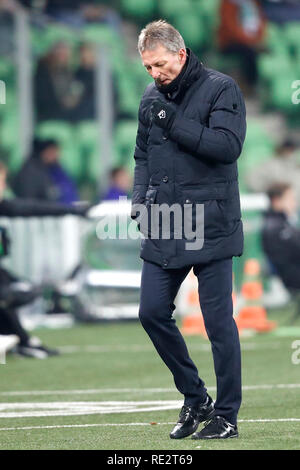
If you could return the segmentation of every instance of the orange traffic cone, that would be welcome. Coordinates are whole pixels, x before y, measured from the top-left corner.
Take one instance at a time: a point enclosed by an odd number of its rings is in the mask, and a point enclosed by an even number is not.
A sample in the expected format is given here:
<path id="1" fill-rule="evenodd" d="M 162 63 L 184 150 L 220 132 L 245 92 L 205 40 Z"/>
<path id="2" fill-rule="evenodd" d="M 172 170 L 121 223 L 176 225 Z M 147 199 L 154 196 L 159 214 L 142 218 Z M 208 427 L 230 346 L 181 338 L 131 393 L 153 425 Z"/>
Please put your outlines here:
<path id="1" fill-rule="evenodd" d="M 236 319 L 235 320 L 240 333 L 244 329 L 250 329 L 259 332 L 265 332 L 270 331 L 277 326 L 276 322 L 269 321 L 267 318 L 267 313 L 261 302 L 262 301 L 263 289 L 262 283 L 260 279 L 260 265 L 257 259 L 249 259 L 245 262 L 244 271 L 244 282 L 241 290 L 241 294 L 244 300 L 244 305 L 240 310 Z"/>
<path id="2" fill-rule="evenodd" d="M 186 314 L 183 320 L 181 331 L 184 335 L 198 335 L 200 334 L 207 338 L 204 322 L 199 302 L 198 285 L 197 279 L 192 270 L 191 270 L 185 282 L 187 283 L 187 288 L 184 296 L 184 300 L 185 304 Z"/>

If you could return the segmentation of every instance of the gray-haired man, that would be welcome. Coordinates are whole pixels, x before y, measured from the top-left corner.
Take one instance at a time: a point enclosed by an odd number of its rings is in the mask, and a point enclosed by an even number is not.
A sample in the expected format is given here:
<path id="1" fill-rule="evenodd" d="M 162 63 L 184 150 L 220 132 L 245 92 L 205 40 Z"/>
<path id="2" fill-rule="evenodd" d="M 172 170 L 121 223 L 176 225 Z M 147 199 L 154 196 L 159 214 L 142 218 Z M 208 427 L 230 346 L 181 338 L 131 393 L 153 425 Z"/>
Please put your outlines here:
<path id="1" fill-rule="evenodd" d="M 164 217 L 159 224 L 159 236 L 153 237 L 151 232 L 142 229 L 145 215 L 138 217 L 139 227 L 146 237 L 141 242 L 141 257 L 143 261 L 139 317 L 157 351 L 172 373 L 177 388 L 184 396 L 184 405 L 170 437 L 177 439 L 193 434 L 193 438 L 200 439 L 238 437 L 237 416 L 241 401 L 241 370 L 239 336 L 232 314 L 232 256 L 241 256 L 243 249 L 243 231 L 240 207 L 237 166 L 236 161 L 241 152 L 246 130 L 244 102 L 240 91 L 233 79 L 216 71 L 205 68 L 190 49 L 186 48 L 180 33 L 168 23 L 161 20 L 148 24 L 140 33 L 138 46 L 143 64 L 155 82 L 146 88 L 139 107 L 139 123 L 134 157 L 136 162 L 133 195 L 132 217 L 136 219 L 138 204 L 146 206 L 147 219 L 151 224 L 152 206 L 158 204 L 174 205 L 191 210 L 192 227 L 196 230 L 201 222 L 197 218 L 198 204 L 204 208 L 204 237 L 197 234 L 192 239 L 186 235 L 184 224 L 181 238 L 177 236 L 178 227 L 171 223 L 169 240 L 162 237 Z M 189 356 L 184 340 L 171 316 L 175 308 L 174 300 L 181 284 L 192 267 L 198 279 L 200 302 L 206 328 L 212 347 L 217 384 L 217 398 L 214 406 L 194 363 Z M 195 432 L 200 422 L 208 422 L 200 432 Z M 196 243 L 191 250 L 188 240 Z"/>

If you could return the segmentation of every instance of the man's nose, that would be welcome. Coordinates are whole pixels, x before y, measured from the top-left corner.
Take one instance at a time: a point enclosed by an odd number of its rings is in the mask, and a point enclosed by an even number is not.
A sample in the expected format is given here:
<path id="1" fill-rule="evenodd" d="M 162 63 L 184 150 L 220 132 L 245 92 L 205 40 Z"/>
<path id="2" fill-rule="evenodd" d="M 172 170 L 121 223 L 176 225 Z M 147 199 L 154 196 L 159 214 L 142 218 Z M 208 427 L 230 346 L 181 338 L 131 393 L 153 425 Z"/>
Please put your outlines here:
<path id="1" fill-rule="evenodd" d="M 152 68 L 151 74 L 153 79 L 155 79 L 159 78 L 160 74 L 160 71 Z"/>

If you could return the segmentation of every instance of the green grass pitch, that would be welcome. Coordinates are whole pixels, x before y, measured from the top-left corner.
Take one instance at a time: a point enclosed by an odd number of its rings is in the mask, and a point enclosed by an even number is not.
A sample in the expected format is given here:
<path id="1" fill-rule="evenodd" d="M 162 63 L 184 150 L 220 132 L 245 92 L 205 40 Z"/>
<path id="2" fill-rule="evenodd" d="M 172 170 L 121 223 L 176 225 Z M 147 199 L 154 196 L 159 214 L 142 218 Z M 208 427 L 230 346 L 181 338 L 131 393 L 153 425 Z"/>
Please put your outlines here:
<path id="1" fill-rule="evenodd" d="M 22 359 L 9 355 L 6 365 L 0 365 L 0 449 L 96 449 L 117 450 L 148 449 L 152 450 L 283 449 L 300 449 L 300 364 L 292 364 L 292 343 L 300 338 L 299 321 L 296 329 L 285 328 L 279 329 L 276 334 L 263 334 L 241 339 L 243 370 L 243 402 L 239 416 L 239 439 L 220 441 L 193 441 L 189 438 L 173 442 L 169 437 L 169 432 L 177 418 L 183 397 L 176 391 L 171 375 L 156 353 L 146 334 L 138 322 L 76 327 L 62 330 L 39 330 L 38 334 L 47 345 L 62 347 L 62 355 L 45 360 Z M 209 342 L 201 337 L 186 337 L 190 353 L 211 393 L 215 399 L 215 380 Z M 287 311 L 273 314 L 281 323 L 286 316 Z"/>

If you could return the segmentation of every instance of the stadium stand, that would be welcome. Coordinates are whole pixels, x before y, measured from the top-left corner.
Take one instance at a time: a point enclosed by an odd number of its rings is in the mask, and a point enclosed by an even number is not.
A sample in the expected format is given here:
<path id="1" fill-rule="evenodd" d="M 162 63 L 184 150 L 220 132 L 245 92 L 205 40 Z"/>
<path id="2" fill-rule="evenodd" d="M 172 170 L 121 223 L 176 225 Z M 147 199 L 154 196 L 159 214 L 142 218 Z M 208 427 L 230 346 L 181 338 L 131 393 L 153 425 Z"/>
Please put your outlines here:
<path id="1" fill-rule="evenodd" d="M 66 42 L 75 50 L 81 42 L 87 42 L 100 44 L 108 48 L 111 61 L 111 66 L 116 82 L 119 104 L 119 119 L 114 131 L 115 163 L 124 162 L 130 166 L 130 150 L 134 144 L 135 134 L 134 127 L 140 95 L 150 80 L 140 65 L 138 57 L 129 56 L 126 46 L 117 31 L 108 24 L 91 23 L 84 26 L 79 30 L 75 30 L 64 24 L 51 22 L 44 27 L 31 25 L 31 38 L 34 69 L 37 59 L 44 54 L 58 41 Z M 136 22 L 138 26 L 158 15 L 174 22 L 175 26 L 179 28 L 186 40 L 187 44 L 203 55 L 203 60 L 214 66 L 227 72 L 235 68 L 234 59 L 229 59 L 216 52 L 215 38 L 218 25 L 218 9 L 221 3 L 217 0 L 206 2 L 199 0 L 176 0 L 160 2 L 149 0 L 142 2 L 132 0 L 120 2 L 122 15 L 129 21 Z M 268 23 L 265 41 L 265 52 L 259 56 L 259 96 L 263 112 L 272 109 L 279 111 L 285 115 L 289 125 L 296 126 L 299 120 L 297 110 L 291 101 L 290 76 L 296 76 L 299 70 L 300 30 L 298 21 L 281 25 Z M 97 157 L 95 151 L 97 132 L 92 123 L 86 123 L 77 129 L 65 123 L 50 123 L 37 124 L 37 132 L 42 136 L 51 137 L 55 135 L 62 145 L 63 163 L 77 180 L 82 181 L 85 177 L 92 181 L 96 178 L 95 171 L 101 170 L 95 161 Z M 0 75 L 7 84 L 8 105 L 5 114 L 3 107 L 0 111 L 1 125 L 1 145 L 9 155 L 8 162 L 11 171 L 15 172 L 20 164 L 21 156 L 14 138 L 15 130 L 18 125 L 16 109 L 16 85 L 14 81 L 14 64 L 12 59 L 4 57 L 0 65 Z M 255 134 L 255 117 L 249 127 L 247 140 L 244 152 L 245 157 L 241 161 L 240 167 L 242 181 L 244 171 L 253 166 L 262 158 L 266 158 L 272 154 L 272 145 L 269 137 L 264 138 Z M 259 144 L 254 152 L 252 143 L 258 138 Z M 74 144 L 74 135 L 80 140 L 78 148 Z M 180 3 L 180 8 L 176 8 L 176 1 Z M 241 180 L 241 185 L 246 191 L 246 187 Z"/>

